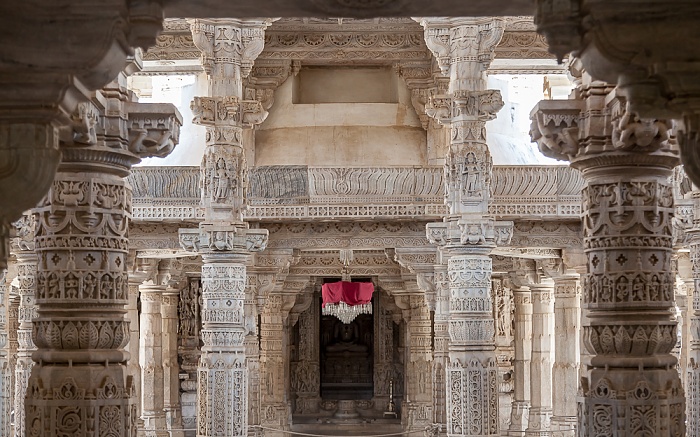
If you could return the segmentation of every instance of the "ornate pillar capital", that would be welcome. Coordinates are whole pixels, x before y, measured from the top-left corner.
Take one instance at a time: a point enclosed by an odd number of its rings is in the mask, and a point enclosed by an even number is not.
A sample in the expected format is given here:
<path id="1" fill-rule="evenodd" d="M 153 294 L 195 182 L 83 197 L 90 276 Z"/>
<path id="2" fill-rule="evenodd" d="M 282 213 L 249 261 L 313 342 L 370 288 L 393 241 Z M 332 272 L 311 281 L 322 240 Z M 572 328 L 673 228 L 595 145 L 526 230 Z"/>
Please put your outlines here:
<path id="1" fill-rule="evenodd" d="M 207 73 L 212 76 L 226 76 L 228 72 L 221 67 L 226 64 L 239 66 L 242 78 L 248 77 L 252 69 L 255 60 L 264 48 L 264 31 L 275 19 L 226 19 L 195 19 L 190 22 L 194 45 L 202 51 L 202 63 Z"/>
<path id="2" fill-rule="evenodd" d="M 479 89 L 479 82 L 484 80 L 484 75 L 494 57 L 495 48 L 502 38 L 505 27 L 505 20 L 499 17 L 466 17 L 454 18 L 423 17 L 414 19 L 423 26 L 426 44 L 437 60 L 443 75 L 450 76 L 450 93 Z"/>

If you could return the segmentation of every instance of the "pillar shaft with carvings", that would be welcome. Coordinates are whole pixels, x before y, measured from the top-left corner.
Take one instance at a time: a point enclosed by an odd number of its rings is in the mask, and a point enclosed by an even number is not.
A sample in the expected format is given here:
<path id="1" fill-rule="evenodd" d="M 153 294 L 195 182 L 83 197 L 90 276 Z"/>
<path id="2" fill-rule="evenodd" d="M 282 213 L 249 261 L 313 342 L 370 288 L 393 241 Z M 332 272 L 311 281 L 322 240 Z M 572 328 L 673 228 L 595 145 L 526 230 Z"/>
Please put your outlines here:
<path id="1" fill-rule="evenodd" d="M 19 310 L 19 297 L 16 293 L 16 287 L 11 287 L 9 291 L 10 294 L 8 308 L 8 364 L 11 377 L 11 383 L 9 405 L 10 409 L 14 409 L 15 389 L 15 377 L 14 373 L 16 366 L 16 358 L 18 346 L 17 335 L 19 328 L 18 316 Z M 11 426 L 11 433 L 8 435 L 15 436 L 14 430 L 16 427 L 16 423 Z"/>
<path id="2" fill-rule="evenodd" d="M 583 345 L 587 353 L 582 374 L 578 410 L 579 436 L 608 435 L 612 436 L 645 435 L 685 436 L 685 401 L 680 379 L 674 367 L 678 360 L 670 353 L 676 343 L 676 323 L 672 314 L 675 278 L 671 270 L 672 246 L 673 191 L 669 181 L 673 168 L 678 164 L 678 153 L 670 136 L 668 123 L 662 120 L 640 118 L 611 86 L 593 80 L 583 71 L 581 83 L 574 92 L 577 99 L 566 101 L 542 101 L 532 112 L 533 128 L 530 134 L 547 156 L 572 160 L 572 166 L 581 170 L 584 178 L 583 206 L 584 250 L 587 257 L 587 273 L 583 278 Z"/>
<path id="3" fill-rule="evenodd" d="M 141 378 L 140 355 L 139 351 L 140 347 L 139 295 L 140 295 L 139 287 L 145 279 L 147 274 L 139 269 L 138 263 L 139 261 L 135 256 L 136 254 L 132 252 L 129 259 L 130 260 L 128 280 L 128 302 L 126 306 L 126 316 L 129 321 L 129 341 L 127 348 L 130 356 L 127 366 L 128 373 L 133 379 L 136 392 L 135 396 L 139 401 L 136 406 L 136 413 L 140 419 L 142 413 L 141 402 Z"/>
<path id="4" fill-rule="evenodd" d="M 554 310 L 555 356 L 552 373 L 553 383 L 553 406 L 552 429 L 554 437 L 574 437 L 576 423 L 576 396 L 578 388 L 578 377 L 580 365 L 580 345 L 579 341 L 581 321 L 580 312 L 580 288 L 579 277 L 576 273 L 569 275 L 554 276 Z"/>
<path id="5" fill-rule="evenodd" d="M 533 307 L 531 294 L 529 288 L 520 286 L 513 286 L 513 292 L 515 308 L 514 371 L 514 398 L 511 413 L 511 420 L 508 435 L 513 436 L 522 436 L 527 428 L 529 416 L 531 392 L 531 375 L 530 368 L 532 356 L 532 319 Z"/>
<path id="6" fill-rule="evenodd" d="M 75 115 L 73 129 L 64 136 L 62 161 L 48 194 L 35 210 L 37 231 L 35 238 L 38 266 L 36 291 L 37 317 L 34 322 L 33 339 L 37 347 L 26 399 L 26 426 L 35 436 L 84 435 L 90 433 L 123 437 L 134 435 L 136 418 L 133 394 L 133 379 L 128 377 L 126 345 L 130 334 L 125 308 L 128 301 L 127 257 L 128 253 L 128 229 L 131 211 L 131 190 L 124 178 L 132 166 L 145 156 L 166 156 L 177 143 L 181 117 L 172 105 L 132 103 L 126 87 L 126 73 L 120 73 L 112 82 L 96 93 L 94 100 L 81 104 Z"/>
<path id="7" fill-rule="evenodd" d="M 184 378 L 181 382 L 181 390 L 180 399 L 183 428 L 190 430 L 196 430 L 197 386 L 197 369 L 200 355 L 201 321 L 200 303 L 201 299 L 201 280 L 198 276 L 188 276 L 188 285 L 181 290 L 179 302 L 179 343 L 178 352 L 180 365 Z"/>
<path id="8" fill-rule="evenodd" d="M 435 312 L 433 325 L 434 333 L 433 370 L 434 401 L 435 415 L 434 423 L 445 425 L 447 418 L 446 403 L 446 375 L 445 371 L 449 360 L 449 335 L 448 331 L 449 321 L 449 283 L 447 275 L 446 266 L 437 263 L 434 268 L 435 296 Z"/>
<path id="9" fill-rule="evenodd" d="M 9 361 L 7 351 L 9 332 L 8 334 L 7 314 L 10 284 L 7 280 L 7 269 L 1 269 L 0 272 L 0 434 L 10 436 L 10 420 L 13 400 L 11 384 L 12 378 L 12 370 L 9 365 Z"/>
<path id="10" fill-rule="evenodd" d="M 686 366 L 687 420 L 687 437 L 700 437 L 700 229 L 699 225 L 700 211 L 700 191 L 694 190 L 692 195 L 694 202 L 694 227 L 689 231 L 691 238 L 689 246 L 693 283 L 689 288 L 688 295 L 692 297 L 692 302 L 688 302 L 690 316 L 686 321 L 690 326 L 688 340 L 686 344 L 688 349 L 687 355 L 688 359 Z"/>
<path id="11" fill-rule="evenodd" d="M 249 74 L 254 60 L 263 49 L 265 29 L 270 21 L 222 19 L 218 20 L 195 20 L 191 27 L 194 43 L 202 52 L 202 62 L 209 77 L 209 97 L 196 97 L 192 103 L 194 122 L 206 127 L 206 146 L 201 166 L 202 189 L 201 204 L 205 211 L 205 218 L 197 231 L 180 230 L 181 243 L 186 249 L 199 252 L 202 257 L 202 336 L 203 344 L 198 371 L 197 436 L 242 436 L 248 433 L 248 375 L 244 342 L 249 330 L 245 325 L 245 311 L 246 265 L 250 252 L 264 250 L 267 240 L 267 230 L 249 229 L 243 218 L 247 180 L 247 167 L 243 145 L 243 131 L 264 120 L 267 114 L 259 101 L 243 99 L 242 79 Z"/>
<path id="12" fill-rule="evenodd" d="M 36 308 L 36 300 L 35 296 L 37 284 L 37 258 L 33 236 L 35 231 L 36 223 L 32 215 L 25 215 L 14 224 L 17 230 L 18 238 L 13 242 L 17 263 L 17 272 L 19 303 L 18 309 L 17 350 L 14 372 L 14 388 L 15 436 L 20 437 L 27 435 L 27 430 L 25 426 L 25 399 L 28 381 L 34 363 L 31 356 L 36 347 L 32 339 L 33 319 L 37 317 Z"/>
<path id="13" fill-rule="evenodd" d="M 171 437 L 183 437 L 182 429 L 180 397 L 179 391 L 180 383 L 179 379 L 178 350 L 178 309 L 180 290 L 171 285 L 162 293 L 161 311 L 162 331 L 163 335 L 162 346 L 163 370 L 164 408 L 166 416 L 166 425 Z"/>
<path id="14" fill-rule="evenodd" d="M 492 161 L 486 141 L 485 125 L 503 105 L 499 91 L 486 89 L 485 72 L 493 58 L 493 50 L 502 37 L 504 26 L 502 19 L 486 18 L 425 19 L 419 21 L 424 28 L 426 44 L 436 57 L 443 73 L 450 76 L 448 94 L 433 97 L 426 106 L 426 113 L 451 128 L 451 141 L 445 166 L 446 198 L 449 214 L 444 223 L 428 224 L 428 239 L 443 246 L 450 292 L 449 347 L 449 363 L 446 372 L 447 402 L 447 434 L 453 436 L 495 436 L 499 434 L 498 369 L 495 351 L 494 324 L 491 295 L 491 260 L 488 255 L 501 239 L 493 218 L 487 216 L 489 199 Z"/>
<path id="15" fill-rule="evenodd" d="M 404 411 L 403 415 L 407 420 L 407 430 L 424 430 L 433 423 L 432 375 L 432 358 L 431 317 L 424 294 L 420 291 L 415 283 L 410 287 L 411 281 L 405 281 L 410 288 L 408 297 L 410 309 L 407 324 L 407 332 L 408 358 L 406 375 L 408 375 L 405 391 L 405 401 L 402 407 Z"/>
<path id="16" fill-rule="evenodd" d="M 141 416 L 147 436 L 152 437 L 167 436 L 164 403 L 164 371 L 162 318 L 161 313 L 163 294 L 170 279 L 169 270 L 169 261 L 163 260 L 159 262 L 155 261 L 153 268 L 158 272 L 153 272 L 151 278 L 139 286 L 141 303 L 139 356 L 141 371 Z"/>
<path id="17" fill-rule="evenodd" d="M 539 283 L 530 285 L 533 312 L 532 317 L 532 355 L 530 367 L 531 377 L 531 396 L 528 426 L 525 433 L 526 436 L 551 436 L 552 396 L 552 370 L 554 346 L 554 284 L 552 280 L 541 279 Z"/>

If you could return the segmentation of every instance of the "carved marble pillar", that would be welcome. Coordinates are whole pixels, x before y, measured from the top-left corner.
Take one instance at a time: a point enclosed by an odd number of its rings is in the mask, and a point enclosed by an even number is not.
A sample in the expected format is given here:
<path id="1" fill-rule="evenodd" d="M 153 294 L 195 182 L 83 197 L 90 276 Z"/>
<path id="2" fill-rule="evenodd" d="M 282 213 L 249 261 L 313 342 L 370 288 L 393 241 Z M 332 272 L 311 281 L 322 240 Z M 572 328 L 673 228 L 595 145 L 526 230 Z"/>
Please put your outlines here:
<path id="1" fill-rule="evenodd" d="M 700 216 L 700 190 L 694 190 L 692 194 L 694 205 L 694 227 L 687 232 L 692 235 L 689 244 L 690 253 L 691 275 L 693 282 L 688 288 L 688 300 L 692 299 L 692 303 L 689 302 L 689 317 L 686 321 L 689 325 L 689 336 L 687 344 L 688 350 L 688 360 L 686 367 L 687 418 L 687 437 L 700 437 L 700 228 L 697 223 Z"/>
<path id="2" fill-rule="evenodd" d="M 496 323 L 496 351 L 499 367 L 499 413 L 500 429 L 504 432 L 509 429 L 514 398 L 514 374 L 513 363 L 515 358 L 514 353 L 514 343 L 515 339 L 514 324 L 515 305 L 510 282 L 506 277 L 493 277 L 492 282 L 492 292 L 494 300 L 494 316 Z"/>
<path id="3" fill-rule="evenodd" d="M 428 308 L 424 294 L 418 290 L 418 286 L 410 281 L 406 281 L 409 304 L 409 316 L 407 320 L 407 337 L 408 352 L 406 369 L 407 381 L 405 389 L 405 401 L 402 408 L 402 416 L 406 418 L 406 430 L 411 431 L 423 430 L 432 424 L 433 413 L 432 384 L 432 345 L 430 312 Z"/>
<path id="4" fill-rule="evenodd" d="M 37 363 L 33 366 L 26 398 L 26 429 L 36 436 L 83 435 L 90 433 L 123 437 L 134 436 L 136 417 L 133 395 L 133 379 L 128 376 L 126 346 L 130 334 L 125 308 L 128 301 L 127 257 L 128 253 L 128 228 L 131 210 L 131 190 L 124 178 L 129 174 L 130 167 L 145 156 L 165 156 L 176 146 L 181 117 L 172 105 L 132 103 L 126 87 L 126 73 L 120 73 L 113 81 L 95 94 L 94 100 L 81 104 L 74 116 L 73 130 L 65 135 L 61 165 L 48 194 L 35 210 L 37 228 L 35 240 L 38 263 L 36 299 L 38 315 L 34 322 L 33 339 L 38 349 L 32 356 Z"/>
<path id="5" fill-rule="evenodd" d="M 201 279 L 199 275 L 189 275 L 188 284 L 181 291 L 179 302 L 179 339 L 178 353 L 184 378 L 181 382 L 181 392 L 180 399 L 183 428 L 189 430 L 184 434 L 188 437 L 192 437 L 196 434 L 197 382 L 197 369 L 200 355 L 201 323 L 201 316 L 200 303 L 202 294 Z"/>
<path id="6" fill-rule="evenodd" d="M 449 322 L 449 280 L 447 274 L 447 266 L 437 263 L 434 267 L 435 299 L 435 311 L 433 325 L 434 337 L 433 360 L 433 393 L 435 414 L 434 417 L 434 423 L 445 426 L 447 422 L 446 399 L 446 370 L 449 359 L 449 335 L 448 330 Z"/>
<path id="7" fill-rule="evenodd" d="M 15 363 L 14 391 L 15 431 L 15 437 L 23 437 L 28 435 L 25 425 L 25 399 L 29 377 L 33 366 L 32 353 L 37 349 L 32 339 L 33 321 L 37 316 L 36 302 L 37 276 L 37 257 L 33 237 L 37 224 L 32 215 L 24 215 L 15 225 L 20 236 L 16 241 L 17 278 L 18 282 L 17 290 L 19 295 L 17 341 L 17 355 Z"/>
<path id="8" fill-rule="evenodd" d="M 515 307 L 514 321 L 515 326 L 514 351 L 514 398 L 511 413 L 510 426 L 508 432 L 508 436 L 523 436 L 528 424 L 530 405 L 531 374 L 530 367 L 532 356 L 532 319 L 533 307 L 531 293 L 528 287 L 511 284 Z"/>
<path id="9" fill-rule="evenodd" d="M 249 229 L 242 216 L 246 205 L 247 168 L 243 144 L 243 130 L 263 121 L 267 114 L 259 101 L 243 99 L 242 79 L 249 74 L 255 59 L 262 50 L 264 43 L 264 31 L 271 21 L 221 19 L 217 20 L 195 20 L 191 27 L 194 43 L 202 52 L 202 63 L 209 78 L 209 97 L 195 97 L 192 106 L 194 122 L 206 127 L 206 147 L 201 167 L 203 185 L 201 203 L 205 211 L 205 218 L 198 230 L 180 229 L 181 243 L 185 249 L 199 252 L 202 256 L 202 339 L 204 344 L 198 370 L 197 435 L 202 437 L 225 436 L 242 436 L 248 434 L 248 373 L 244 343 L 248 330 L 245 324 L 245 311 L 246 265 L 250 252 L 263 250 L 267 242 L 267 230 Z"/>
<path id="10" fill-rule="evenodd" d="M 162 299 L 170 278 L 170 260 L 162 260 L 151 267 L 155 270 L 151 275 L 149 279 L 139 286 L 141 305 L 140 321 L 139 356 L 141 371 L 141 417 L 147 437 L 163 437 L 168 435 L 166 428 L 166 417 L 164 409 L 164 371 L 162 318 L 161 313 Z"/>
<path id="11" fill-rule="evenodd" d="M 314 340 L 320 338 L 319 334 L 320 320 L 320 302 L 317 296 L 313 294 L 309 307 L 299 315 L 298 324 L 297 362 L 292 369 L 292 379 L 296 384 L 292 384 L 296 393 L 295 409 L 293 413 L 302 414 L 318 413 L 320 404 L 320 381 L 319 342 Z M 383 330 L 375 330 L 376 334 L 375 348 L 384 348 Z M 375 328 L 381 321 L 381 316 L 375 318 Z M 374 307 L 378 307 L 376 301 Z M 380 385 L 376 383 L 375 388 Z"/>
<path id="12" fill-rule="evenodd" d="M 428 224 L 427 233 L 430 241 L 442 246 L 442 255 L 447 264 L 450 294 L 449 345 L 449 363 L 446 372 L 447 402 L 447 434 L 453 436 L 499 436 L 498 369 L 495 352 L 494 325 L 491 294 L 492 263 L 488 255 L 498 243 L 508 238 L 508 231 L 499 232 L 494 219 L 488 215 L 492 161 L 486 141 L 485 122 L 494 118 L 503 105 L 499 91 L 486 89 L 485 72 L 493 58 L 493 50 L 502 37 L 504 26 L 502 19 L 485 18 L 424 18 L 418 20 L 424 28 L 426 44 L 436 57 L 442 72 L 450 77 L 448 95 L 433 96 L 426 106 L 426 113 L 451 128 L 451 141 L 445 167 L 446 197 L 449 213 L 444 222 Z"/>
<path id="13" fill-rule="evenodd" d="M 166 428 L 169 432 L 170 437 L 183 437 L 182 426 L 182 419 L 179 391 L 180 383 L 179 378 L 178 351 L 177 346 L 178 338 L 178 309 L 180 290 L 171 284 L 162 293 L 161 312 L 162 332 L 163 385 L 164 395 L 164 409 L 166 417 Z"/>
<path id="14" fill-rule="evenodd" d="M 285 320 L 288 315 L 292 305 L 286 304 L 284 293 L 278 288 L 266 294 L 260 323 L 260 364 L 261 392 L 260 421 L 262 426 L 280 430 L 279 432 L 265 430 L 266 435 L 278 436 L 282 437 L 285 434 L 281 431 L 288 429 L 291 419 L 289 408 L 286 398 L 287 386 L 285 376 L 285 368 L 288 364 L 286 358 L 287 340 L 288 336 L 285 327 Z"/>
<path id="15" fill-rule="evenodd" d="M 140 419 L 142 410 L 141 405 L 141 377 L 140 356 L 139 352 L 140 346 L 139 297 L 140 292 L 139 287 L 147 277 L 147 273 L 142 270 L 141 260 L 136 258 L 136 253 L 132 252 L 129 256 L 130 261 L 128 279 L 128 302 L 126 306 L 126 317 L 129 322 L 129 341 L 127 348 L 130 356 L 127 366 L 128 375 L 133 378 L 135 390 L 135 397 L 139 400 L 136 404 L 136 413 Z"/>
<path id="16" fill-rule="evenodd" d="M 553 437 L 574 437 L 576 427 L 576 398 L 578 387 L 578 378 L 580 366 L 580 329 L 581 325 L 580 308 L 581 289 L 578 274 L 571 272 L 570 274 L 554 275 L 554 339 L 555 343 L 554 347 L 555 357 L 552 372 L 553 415 L 551 422 Z"/>
<path id="17" fill-rule="evenodd" d="M 10 436 L 10 420 L 13 400 L 11 396 L 12 394 L 11 383 L 12 379 L 11 374 L 12 370 L 9 366 L 9 362 L 7 352 L 8 341 L 7 318 L 7 307 L 10 284 L 7 281 L 7 269 L 0 269 L 0 435 Z"/>
<path id="18" fill-rule="evenodd" d="M 14 411 L 15 387 L 15 377 L 14 373 L 16 368 L 16 359 L 18 347 L 17 334 L 19 327 L 18 315 L 19 311 L 19 302 L 20 300 L 15 287 L 12 287 L 9 298 L 8 315 L 8 326 L 9 330 L 8 334 L 8 364 L 11 378 L 9 407 Z M 15 436 L 16 423 L 12 423 L 10 436 Z"/>
<path id="19" fill-rule="evenodd" d="M 532 301 L 532 355 L 530 367 L 531 377 L 531 398 L 528 424 L 525 434 L 527 436 L 551 436 L 552 398 L 552 366 L 554 359 L 554 281 L 540 277 L 538 283 L 530 285 Z"/>
<path id="20" fill-rule="evenodd" d="M 671 270 L 672 244 L 673 191 L 669 181 L 672 170 L 678 163 L 678 153 L 669 134 L 668 124 L 662 120 L 640 118 L 608 84 L 594 81 L 584 72 L 575 93 L 577 100 L 540 102 L 532 112 L 533 124 L 532 135 L 547 156 L 572 160 L 572 166 L 581 170 L 586 183 L 583 192 L 584 251 L 587 257 L 587 273 L 583 279 L 583 345 L 589 355 L 584 357 L 587 368 L 582 373 L 578 410 L 579 436 L 608 435 L 615 436 L 648 435 L 685 436 L 685 399 L 679 376 L 674 367 L 678 361 L 671 353 L 676 341 L 676 324 L 671 310 L 674 306 L 674 278 Z"/>

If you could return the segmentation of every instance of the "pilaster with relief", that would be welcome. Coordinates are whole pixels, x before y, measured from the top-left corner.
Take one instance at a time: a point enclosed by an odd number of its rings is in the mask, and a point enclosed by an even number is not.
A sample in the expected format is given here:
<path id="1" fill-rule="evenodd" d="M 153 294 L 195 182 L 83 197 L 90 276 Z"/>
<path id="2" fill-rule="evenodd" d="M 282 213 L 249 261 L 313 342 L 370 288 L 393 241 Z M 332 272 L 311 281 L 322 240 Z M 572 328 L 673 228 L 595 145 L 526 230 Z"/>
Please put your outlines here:
<path id="1" fill-rule="evenodd" d="M 33 339 L 38 349 L 32 356 L 36 363 L 32 370 L 26 398 L 26 426 L 38 436 L 52 436 L 64 434 L 110 433 L 116 436 L 132 436 L 135 432 L 136 408 L 133 402 L 133 379 L 128 375 L 126 346 L 130 335 L 125 310 L 128 300 L 128 229 L 131 211 L 131 190 L 124 178 L 141 158 L 162 154 L 177 145 L 181 116 L 171 104 L 134 104 L 126 87 L 126 75 L 139 66 L 136 60 L 106 86 L 95 94 L 92 100 L 81 104 L 74 115 L 74 124 L 62 134 L 62 161 L 48 194 L 34 211 L 36 222 L 35 240 L 38 263 L 36 287 L 37 317 L 34 322 Z"/>
<path id="2" fill-rule="evenodd" d="M 561 101 L 561 107 L 552 102 L 536 107 L 532 113 L 533 123 L 532 136 L 546 155 L 570 160 L 580 171 L 586 183 L 583 192 L 584 251 L 587 257 L 587 273 L 583 277 L 583 345 L 587 353 L 584 363 L 587 367 L 582 373 L 578 409 L 579 435 L 661 435 L 680 436 L 685 434 L 685 398 L 678 373 L 673 369 L 678 360 L 670 353 L 676 343 L 676 322 L 670 310 L 674 307 L 674 277 L 671 271 L 672 245 L 673 190 L 670 181 L 672 170 L 678 163 L 678 151 L 666 121 L 658 119 L 644 119 L 608 84 L 595 81 L 585 72 L 578 72 L 582 79 L 574 94 L 579 102 Z M 540 119 L 550 119 L 544 125 L 569 137 L 566 150 L 549 150 Z M 554 116 L 560 108 L 569 112 L 574 107 L 582 108 L 576 126 L 556 123 Z"/>
<path id="3" fill-rule="evenodd" d="M 0 432 L 3 435 L 10 435 L 11 426 L 10 421 L 13 400 L 11 383 L 12 379 L 12 367 L 10 369 L 7 351 L 8 341 L 7 311 L 9 300 L 9 292 L 8 291 L 11 286 L 7 279 L 8 273 L 6 268 L 0 271 L 0 416 Z"/>
<path id="4" fill-rule="evenodd" d="M 688 350 L 687 354 L 688 358 L 685 370 L 686 375 L 687 417 L 687 437 L 700 437 L 700 230 L 698 226 L 700 215 L 700 191 L 694 189 L 692 193 L 694 205 L 694 226 L 687 232 L 691 235 L 689 244 L 690 254 L 690 262 L 691 272 L 683 276 L 692 278 L 692 283 L 689 287 L 688 297 L 692 296 L 692 303 L 688 303 L 689 309 L 687 322 L 689 325 L 687 344 Z"/>
<path id="5" fill-rule="evenodd" d="M 491 259 L 487 256 L 501 238 L 494 219 L 487 216 L 490 192 L 492 161 L 486 142 L 485 125 L 503 105 L 499 91 L 486 89 L 485 73 L 493 58 L 493 51 L 503 35 L 504 21 L 498 18 L 484 17 L 480 18 L 417 18 L 423 27 L 426 44 L 437 60 L 443 74 L 450 77 L 447 94 L 433 96 L 426 106 L 426 113 L 439 122 L 450 126 L 451 140 L 445 166 L 445 191 L 449 214 L 444 223 L 429 224 L 427 230 L 429 240 L 444 243 L 443 258 L 446 262 L 450 293 L 450 317 L 448 324 L 450 360 L 446 372 L 447 402 L 447 433 L 453 435 L 499 436 L 498 370 L 495 348 L 495 330 L 491 296 Z"/>
<path id="6" fill-rule="evenodd" d="M 551 425 L 553 437 L 574 437 L 576 429 L 576 397 L 578 389 L 578 377 L 580 369 L 580 352 L 581 310 L 580 301 L 581 295 L 580 276 L 577 271 L 568 267 L 567 263 L 579 264 L 585 261 L 583 254 L 572 251 L 576 255 L 566 254 L 566 260 L 545 260 L 542 264 L 545 273 L 554 280 L 554 361 L 552 371 L 552 401 L 553 407 Z M 575 265 L 580 271 L 585 264 Z"/>
<path id="7" fill-rule="evenodd" d="M 170 279 L 170 271 L 171 260 L 158 260 L 152 259 L 146 261 L 149 274 L 148 279 L 139 286 L 141 305 L 139 347 L 139 356 L 141 371 L 141 417 L 147 437 L 163 437 L 169 435 L 166 429 L 166 419 L 164 407 L 164 377 L 163 336 L 161 309 L 164 292 Z"/>
<path id="8" fill-rule="evenodd" d="M 37 255 L 35 250 L 34 235 L 36 231 L 36 220 L 32 214 L 27 214 L 12 225 L 16 228 L 17 238 L 11 243 L 17 262 L 17 272 L 19 303 L 17 311 L 17 353 L 14 370 L 14 386 L 15 436 L 22 437 L 28 434 L 25 425 L 25 400 L 30 373 L 34 363 L 31 356 L 36 347 L 32 339 L 33 321 L 37 317 L 36 306 L 37 269 Z"/>
<path id="9" fill-rule="evenodd" d="M 513 269 L 508 278 L 508 284 L 512 289 L 515 308 L 514 319 L 514 396 L 509 427 L 507 435 L 512 436 L 523 436 L 528 426 L 531 398 L 532 329 L 533 304 L 531 292 L 525 283 L 534 282 L 532 276 L 534 272 L 534 261 L 523 259 L 513 259 Z"/>

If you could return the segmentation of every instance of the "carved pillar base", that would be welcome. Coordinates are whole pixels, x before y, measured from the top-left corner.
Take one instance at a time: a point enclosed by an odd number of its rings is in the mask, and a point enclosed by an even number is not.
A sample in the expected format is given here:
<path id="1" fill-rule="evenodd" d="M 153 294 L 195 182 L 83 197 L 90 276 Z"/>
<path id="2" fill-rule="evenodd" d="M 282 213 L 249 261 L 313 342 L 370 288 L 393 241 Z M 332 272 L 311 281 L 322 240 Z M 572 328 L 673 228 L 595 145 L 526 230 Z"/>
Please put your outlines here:
<path id="1" fill-rule="evenodd" d="M 450 362 L 446 371 L 448 427 L 448 436 L 499 436 L 498 425 L 498 367 L 493 353 L 475 351 L 464 354 L 457 358 L 454 353 L 450 353 Z"/>
<path id="2" fill-rule="evenodd" d="M 135 429 L 135 412 L 136 406 L 132 401 L 133 386 L 131 378 L 126 378 L 126 366 L 121 363 L 109 364 L 102 366 L 82 366 L 78 375 L 74 367 L 67 365 L 34 366 L 26 400 L 27 428 L 28 435 L 87 435 L 91 432 L 98 435 L 133 436 L 126 429 Z"/>
<path id="3" fill-rule="evenodd" d="M 574 417 L 566 416 L 563 417 L 559 416 L 553 416 L 551 420 L 551 433 L 552 437 L 575 437 L 577 419 L 574 415 Z"/>
<path id="4" fill-rule="evenodd" d="M 686 388 L 687 398 L 687 437 L 700 437 L 700 366 L 693 359 L 687 369 L 687 384 Z"/>
<path id="5" fill-rule="evenodd" d="M 244 436 L 247 432 L 246 426 L 247 406 L 247 381 L 248 375 L 244 353 L 203 353 L 200 359 L 200 364 L 198 370 L 198 436 Z"/>
<path id="6" fill-rule="evenodd" d="M 528 425 L 528 422 L 530 406 L 529 402 L 519 401 L 515 401 L 512 405 L 510 424 L 510 428 L 507 433 L 508 436 L 524 436 Z"/>

